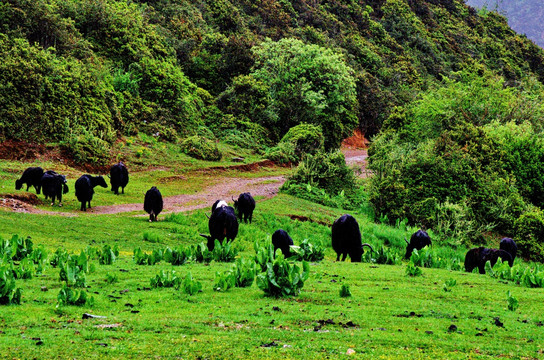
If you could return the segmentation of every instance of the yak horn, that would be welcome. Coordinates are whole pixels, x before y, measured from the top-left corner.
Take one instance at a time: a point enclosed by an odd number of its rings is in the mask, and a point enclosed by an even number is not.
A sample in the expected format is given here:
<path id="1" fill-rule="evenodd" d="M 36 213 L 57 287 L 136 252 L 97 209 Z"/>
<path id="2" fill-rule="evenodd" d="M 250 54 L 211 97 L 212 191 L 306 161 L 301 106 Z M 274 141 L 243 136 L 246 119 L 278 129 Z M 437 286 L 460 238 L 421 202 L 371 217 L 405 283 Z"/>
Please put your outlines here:
<path id="1" fill-rule="evenodd" d="M 209 215 L 205 213 L 205 215 L 209 220 L 210 218 L 210 216 Z"/>
<path id="2" fill-rule="evenodd" d="M 405 242 L 409 245 L 409 243 L 406 238 L 405 236 L 404 238 Z"/>
<path id="3" fill-rule="evenodd" d="M 211 236 L 203 234 L 198 234 L 201 236 L 209 240 L 211 237 Z"/>
<path id="4" fill-rule="evenodd" d="M 375 252 L 373 248 L 370 244 L 366 243 L 363 243 L 361 246 L 361 248 L 365 246 L 367 246 L 372 250 L 370 251 Z"/>

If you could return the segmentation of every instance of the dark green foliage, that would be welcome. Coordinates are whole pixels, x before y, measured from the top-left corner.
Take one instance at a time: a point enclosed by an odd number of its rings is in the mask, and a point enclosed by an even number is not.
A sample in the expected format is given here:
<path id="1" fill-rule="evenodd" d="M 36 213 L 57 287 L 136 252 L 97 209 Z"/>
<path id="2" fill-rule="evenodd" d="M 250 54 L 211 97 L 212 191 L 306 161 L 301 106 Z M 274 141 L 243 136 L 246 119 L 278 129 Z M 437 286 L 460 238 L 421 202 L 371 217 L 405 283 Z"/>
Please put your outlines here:
<path id="1" fill-rule="evenodd" d="M 324 140 L 323 134 L 320 127 L 315 125 L 303 123 L 293 127 L 286 133 L 278 144 L 267 152 L 267 157 L 272 160 L 282 163 L 292 162 L 297 163 L 301 160 L 308 154 L 315 154 L 315 153 L 323 150 Z"/>
<path id="2" fill-rule="evenodd" d="M 351 297 L 352 295 L 349 285 L 343 284 L 342 285 L 339 293 L 340 297 Z"/>
<path id="3" fill-rule="evenodd" d="M 535 210 L 526 212 L 517 219 L 515 223 L 515 236 L 514 238 L 522 257 L 537 261 L 544 262 L 544 218 L 540 209 L 533 209 Z"/>
<path id="4" fill-rule="evenodd" d="M 188 155 L 195 158 L 203 160 L 214 161 L 218 161 L 222 158 L 222 154 L 218 148 L 216 143 L 210 140 L 200 136 L 192 136 L 183 140 L 180 145 L 181 150 Z"/>
<path id="5" fill-rule="evenodd" d="M 325 248 L 319 245 L 315 245 L 310 243 L 308 239 L 304 239 L 299 246 L 291 246 L 291 250 L 294 254 L 294 258 L 298 261 L 302 261 L 317 262 L 323 260 L 325 255 Z"/>
<path id="6" fill-rule="evenodd" d="M 531 288 L 540 288 L 544 287 L 544 267 L 541 265 L 535 265 L 529 266 L 517 263 L 511 268 L 507 262 L 503 262 L 500 258 L 490 271 L 485 270 L 487 274 L 498 279 L 512 281 L 515 283 Z"/>
<path id="7" fill-rule="evenodd" d="M 16 284 L 14 274 L 12 270 L 8 267 L 2 266 L 0 269 L 0 305 L 20 304 L 21 298 L 21 288 L 16 288 Z"/>
<path id="8" fill-rule="evenodd" d="M 53 255 L 50 261 L 50 265 L 54 267 L 55 268 L 60 266 L 68 260 L 69 256 L 70 256 L 66 250 L 59 248 L 58 248 Z"/>
<path id="9" fill-rule="evenodd" d="M 278 297 L 293 296 L 297 296 L 309 276 L 309 264 L 305 261 L 302 262 L 302 270 L 295 264 L 291 265 L 288 261 L 284 259 L 283 254 L 279 254 L 272 262 L 267 263 L 265 271 L 257 276 L 257 284 L 260 289 L 263 290 L 266 296 Z"/>
<path id="10" fill-rule="evenodd" d="M 396 265 L 401 263 L 402 256 L 398 252 L 393 249 L 381 245 L 375 252 L 368 251 L 363 254 L 362 259 L 363 262 L 370 262 L 379 264 Z"/>
<path id="11" fill-rule="evenodd" d="M 94 297 L 89 295 L 85 290 L 79 290 L 69 287 L 64 283 L 57 297 L 58 304 L 57 307 L 60 306 L 72 305 L 77 306 L 83 306 L 85 305 L 92 306 L 94 302 Z"/>
<path id="12" fill-rule="evenodd" d="M 415 277 L 420 276 L 422 275 L 422 271 L 420 267 L 417 266 L 411 261 L 407 264 L 405 272 L 407 276 Z"/>

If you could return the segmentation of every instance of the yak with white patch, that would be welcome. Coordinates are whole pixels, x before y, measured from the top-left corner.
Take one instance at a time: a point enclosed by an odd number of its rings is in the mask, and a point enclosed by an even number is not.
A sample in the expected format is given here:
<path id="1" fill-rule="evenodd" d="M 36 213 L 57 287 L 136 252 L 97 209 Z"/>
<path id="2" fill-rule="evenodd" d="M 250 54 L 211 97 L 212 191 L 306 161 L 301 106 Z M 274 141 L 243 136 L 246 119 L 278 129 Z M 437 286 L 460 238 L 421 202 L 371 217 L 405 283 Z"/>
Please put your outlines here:
<path id="1" fill-rule="evenodd" d="M 76 180 L 75 185 L 75 193 L 76 197 L 81 204 L 81 211 L 86 211 L 86 207 L 91 208 L 91 201 L 93 197 L 94 193 L 94 189 L 97 185 L 106 188 L 107 188 L 107 184 L 105 180 L 102 176 L 92 176 L 86 173 Z"/>
<path id="2" fill-rule="evenodd" d="M 44 173 L 43 169 L 40 167 L 30 167 L 25 169 L 20 179 L 17 179 L 15 183 L 15 189 L 20 190 L 24 184 L 28 185 L 26 191 L 29 191 L 30 186 L 34 186 L 37 194 L 40 194 L 41 186 L 41 180 Z"/>
<path id="3" fill-rule="evenodd" d="M 212 215 L 215 210 L 215 209 L 219 207 L 228 206 L 227 202 L 219 199 L 220 200 L 216 200 L 212 205 Z"/>
<path id="4" fill-rule="evenodd" d="M 348 214 L 344 214 L 340 218 L 336 219 L 332 225 L 332 246 L 337 255 L 336 261 L 340 261 L 340 256 L 343 255 L 342 260 L 344 262 L 348 254 L 352 262 L 361 262 L 362 256 L 364 252 L 364 246 L 369 247 L 373 251 L 374 251 L 371 245 L 367 243 L 362 244 L 361 238 L 361 234 L 358 223 L 354 217 Z"/>
<path id="5" fill-rule="evenodd" d="M 409 243 L 405 238 L 407 245 L 405 256 L 405 259 L 409 259 L 414 249 L 420 250 L 427 246 L 431 246 L 432 244 L 431 239 L 427 232 L 420 229 L 412 235 Z"/>
<path id="6" fill-rule="evenodd" d="M 67 193 L 69 190 L 67 185 L 67 181 L 65 176 L 57 173 L 51 170 L 47 170 L 43 175 L 41 179 L 41 184 L 42 192 L 46 199 L 51 199 L 51 206 L 53 206 L 56 199 L 59 201 L 59 206 L 62 206 L 62 195 Z"/>
<path id="7" fill-rule="evenodd" d="M 238 233 L 239 224 L 233 208 L 229 206 L 220 206 L 215 208 L 209 219 L 208 224 L 210 235 L 201 234 L 199 235 L 207 239 L 207 247 L 212 252 L 215 247 L 215 240 L 218 240 L 222 244 L 225 238 L 229 241 L 233 241 Z"/>
<path id="8" fill-rule="evenodd" d="M 274 255 L 276 254 L 276 250 L 279 249 L 281 250 L 285 258 L 287 258 L 291 256 L 290 246 L 295 244 L 292 239 L 284 229 L 278 229 L 273 233 L 272 238 L 272 242 L 274 249 Z"/>
<path id="9" fill-rule="evenodd" d="M 464 264 L 466 272 L 472 272 L 474 268 L 478 268 L 480 274 L 485 274 L 485 265 L 487 261 L 490 261 L 491 266 L 494 266 L 500 257 L 503 262 L 507 262 L 511 265 L 513 263 L 512 256 L 507 251 L 499 249 L 492 249 L 481 247 L 475 248 L 469 250 L 466 255 Z"/>
<path id="10" fill-rule="evenodd" d="M 238 200 L 231 199 L 234 201 L 234 208 L 237 210 L 239 219 L 242 221 L 252 223 L 252 215 L 255 208 L 255 201 L 249 192 L 239 194 Z"/>
<path id="11" fill-rule="evenodd" d="M 128 170 L 126 166 L 123 162 L 119 162 L 110 168 L 110 175 L 111 191 L 113 191 L 115 195 L 119 195 L 119 187 L 121 187 L 122 192 L 124 195 L 124 189 L 127 185 L 129 181 L 129 175 Z"/>
<path id="12" fill-rule="evenodd" d="M 149 221 L 152 222 L 157 221 L 157 217 L 163 209 L 163 199 L 161 194 L 157 187 L 154 186 L 148 190 L 145 195 L 144 202 L 144 209 L 149 215 Z"/>

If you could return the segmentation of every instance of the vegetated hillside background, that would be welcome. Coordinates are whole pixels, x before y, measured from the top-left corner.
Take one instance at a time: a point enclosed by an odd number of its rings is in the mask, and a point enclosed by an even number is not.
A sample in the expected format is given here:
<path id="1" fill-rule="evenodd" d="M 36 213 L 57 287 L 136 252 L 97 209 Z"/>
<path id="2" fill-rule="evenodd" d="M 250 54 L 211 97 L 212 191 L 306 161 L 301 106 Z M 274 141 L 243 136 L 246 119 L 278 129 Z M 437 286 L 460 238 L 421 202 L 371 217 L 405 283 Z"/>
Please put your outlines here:
<path id="1" fill-rule="evenodd" d="M 356 127 L 372 139 L 369 162 L 374 173 L 363 197 L 351 188 L 348 199 L 368 199 L 376 215 L 389 222 L 403 219 L 432 228 L 452 242 L 482 243 L 503 235 L 515 236 L 525 257 L 544 260 L 544 217 L 540 209 L 544 204 L 544 144 L 541 137 L 544 126 L 544 50 L 509 28 L 506 18 L 496 12 L 478 11 L 460 0 L 274 1 L 222 0 L 218 1 L 8 0 L 0 4 L 0 139 L 61 144 L 79 163 L 111 164 L 111 143 L 116 139 L 144 133 L 159 141 L 175 142 L 188 155 L 214 161 L 221 158 L 217 140 L 283 161 L 304 161 L 288 186 L 289 193 L 325 203 L 335 196 L 348 204 L 339 180 L 352 178 L 343 168 L 343 158 L 323 151 L 335 150 Z M 301 159 L 308 149 L 317 154 Z"/>
<path id="2" fill-rule="evenodd" d="M 115 138 L 143 131 L 169 141 L 195 134 L 211 136 L 201 128 L 209 128 L 218 136 L 246 146 L 266 146 L 278 141 L 292 125 L 311 121 L 323 127 L 327 147 L 333 148 L 358 125 L 369 136 L 376 134 L 394 106 L 403 106 L 454 72 L 459 70 L 489 71 L 503 77 L 508 85 L 517 85 L 522 78 L 533 76 L 539 83 L 544 79 L 543 52 L 509 28 L 505 19 L 494 13 L 479 14 L 461 0 L 317 1 L 137 1 L 131 2 L 108 0 L 8 0 L 0 5 L 0 52 L 3 58 L 0 74 L 0 134 L 1 138 L 43 142 L 60 141 L 82 162 L 100 162 L 108 156 L 109 144 Z"/>
<path id="3" fill-rule="evenodd" d="M 542 20 L 544 13 L 544 3 L 537 0 L 519 0 L 515 1 L 493 0 L 466 0 L 467 4 L 476 7 L 480 9 L 485 7 L 487 10 L 496 11 L 505 16 L 508 20 L 510 26 L 516 31 L 522 34 L 526 34 L 528 38 L 532 40 L 541 47 L 544 47 L 544 30 Z"/>

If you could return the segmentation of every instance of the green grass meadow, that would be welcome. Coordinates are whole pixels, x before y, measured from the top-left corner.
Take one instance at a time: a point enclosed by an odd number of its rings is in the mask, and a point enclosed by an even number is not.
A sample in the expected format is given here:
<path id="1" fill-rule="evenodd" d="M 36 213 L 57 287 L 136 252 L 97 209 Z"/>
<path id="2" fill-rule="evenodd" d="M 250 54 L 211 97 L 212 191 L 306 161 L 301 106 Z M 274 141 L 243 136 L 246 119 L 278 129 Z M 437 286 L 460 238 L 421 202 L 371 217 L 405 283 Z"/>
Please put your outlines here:
<path id="1" fill-rule="evenodd" d="M 158 223 L 149 223 L 143 212 L 111 215 L 80 214 L 71 187 L 62 211 L 74 212 L 77 216 L 29 214 L 0 210 L 0 237 L 7 240 L 14 234 L 31 237 L 35 247 L 43 244 L 50 258 L 58 247 L 77 254 L 89 247 L 100 249 L 106 244 L 119 247 L 120 255 L 112 265 L 101 265 L 93 259 L 94 271 L 87 275 L 87 292 L 95 298 L 92 306 L 58 306 L 57 299 L 62 283 L 59 279 L 59 269 L 50 266 L 29 280 L 17 280 L 17 287 L 23 288 L 21 305 L 0 306 L 0 357 L 8 359 L 85 358 L 230 359 L 234 358 L 299 359 L 343 358 L 394 359 L 484 359 L 497 357 L 515 359 L 544 359 L 544 290 L 527 288 L 510 282 L 503 282 L 489 276 L 441 269 L 422 268 L 422 277 L 406 276 L 406 261 L 400 265 L 380 265 L 369 263 L 338 262 L 330 244 L 331 231 L 329 225 L 344 211 L 319 205 L 282 194 L 267 200 L 259 199 L 252 224 L 240 224 L 240 231 L 234 243 L 240 251 L 238 257 L 252 259 L 255 255 L 254 242 L 270 242 L 271 235 L 278 227 L 287 230 L 297 245 L 304 239 L 326 247 L 325 260 L 310 264 L 310 275 L 298 297 L 267 298 L 254 282 L 250 288 L 235 288 L 222 292 L 212 290 L 216 274 L 232 268 L 233 264 L 212 262 L 207 264 L 193 262 L 180 266 L 173 266 L 163 261 L 153 266 L 135 265 L 132 252 L 138 247 L 145 251 L 198 244 L 204 240 L 198 234 L 207 232 L 207 208 L 192 212 L 161 215 Z M 352 212 L 360 223 L 364 241 L 376 247 L 384 244 L 402 253 L 405 240 L 414 229 L 376 224 L 362 212 Z M 142 202 L 144 196 L 135 190 L 166 174 L 154 171 L 134 173 L 124 195 L 115 196 L 107 189 L 97 190 L 95 206 L 123 202 Z M 173 270 L 182 278 L 188 273 L 203 284 L 202 292 L 190 296 L 174 288 L 151 288 L 149 280 L 162 270 Z M 0 171 L 2 192 L 14 193 L 15 172 L 10 170 L 16 163 L 2 161 Z M 166 194 L 178 194 L 197 190 L 202 183 L 197 174 L 187 173 L 187 187 L 174 180 Z M 434 243 L 445 254 L 464 256 L 465 249 L 449 249 Z M 507 291 L 520 302 L 516 311 L 508 310 Z M 340 297 L 342 284 L 349 285 L 352 297 Z M 444 283 L 451 280 L 457 281 L 450 291 L 444 291 Z M 82 319 L 83 313 L 104 316 L 100 318 Z M 308 221 L 291 220 L 290 215 L 301 216 Z M 105 279 L 116 276 L 118 280 L 110 285 Z M 168 176 L 179 175 L 179 171 L 168 170 Z"/>

